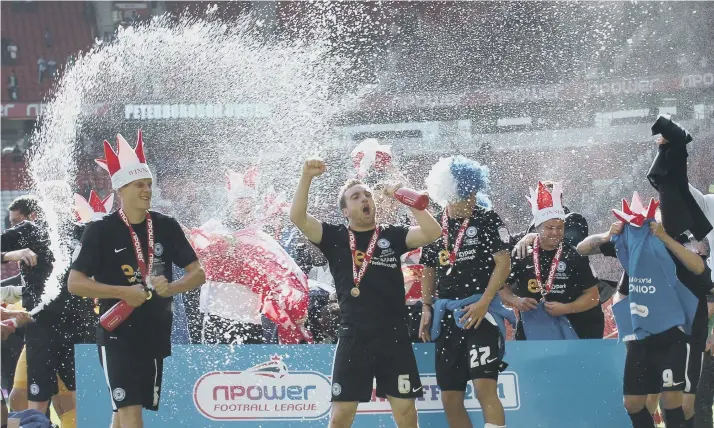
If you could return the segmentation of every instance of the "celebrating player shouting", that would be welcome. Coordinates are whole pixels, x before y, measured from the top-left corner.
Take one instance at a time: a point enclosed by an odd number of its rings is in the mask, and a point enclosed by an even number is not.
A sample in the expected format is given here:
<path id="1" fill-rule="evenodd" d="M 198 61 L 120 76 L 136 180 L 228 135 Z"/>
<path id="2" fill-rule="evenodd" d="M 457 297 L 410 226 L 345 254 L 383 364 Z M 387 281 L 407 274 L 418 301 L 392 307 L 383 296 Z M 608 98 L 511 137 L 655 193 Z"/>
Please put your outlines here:
<path id="1" fill-rule="evenodd" d="M 304 165 L 302 175 L 291 206 L 290 219 L 325 255 L 335 282 L 341 314 L 341 323 L 333 370 L 331 427 L 351 427 L 359 402 L 370 402 L 374 377 L 377 383 L 377 396 L 388 398 L 396 424 L 400 427 L 418 427 L 415 399 L 423 393 L 415 358 L 408 334 L 406 316 L 404 280 L 400 265 L 400 256 L 409 250 L 428 244 L 438 238 L 440 231 L 439 225 L 427 211 L 411 210 L 419 226 L 409 228 L 395 225 L 377 225 L 375 221 L 376 208 L 370 189 L 358 180 L 348 180 L 339 192 L 339 206 L 348 226 L 323 223 L 307 213 L 308 195 L 312 179 L 325 173 L 326 165 L 321 159 L 308 159 Z M 395 189 L 391 187 L 385 191 L 391 196 Z"/>

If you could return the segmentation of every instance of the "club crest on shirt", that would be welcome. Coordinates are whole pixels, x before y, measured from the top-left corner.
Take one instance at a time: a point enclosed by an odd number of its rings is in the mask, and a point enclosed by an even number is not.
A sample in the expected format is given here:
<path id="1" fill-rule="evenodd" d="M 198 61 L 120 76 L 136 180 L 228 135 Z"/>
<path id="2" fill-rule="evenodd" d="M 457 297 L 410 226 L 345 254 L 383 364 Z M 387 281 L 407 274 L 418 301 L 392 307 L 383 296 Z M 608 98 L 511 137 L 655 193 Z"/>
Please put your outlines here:
<path id="1" fill-rule="evenodd" d="M 161 256 L 163 253 L 164 249 L 162 244 L 157 242 L 154 247 L 154 252 L 156 256 Z"/>
<path id="2" fill-rule="evenodd" d="M 563 261 L 559 261 L 557 268 L 557 272 L 561 273 L 565 271 L 567 268 L 567 264 Z"/>
<path id="3" fill-rule="evenodd" d="M 379 248 L 384 249 L 389 248 L 391 244 L 390 241 L 384 238 L 382 238 L 378 240 L 377 244 Z"/>
<path id="4" fill-rule="evenodd" d="M 467 236 L 471 238 L 475 237 L 477 234 L 477 229 L 475 226 L 472 226 L 468 227 L 465 233 L 466 235 Z"/>

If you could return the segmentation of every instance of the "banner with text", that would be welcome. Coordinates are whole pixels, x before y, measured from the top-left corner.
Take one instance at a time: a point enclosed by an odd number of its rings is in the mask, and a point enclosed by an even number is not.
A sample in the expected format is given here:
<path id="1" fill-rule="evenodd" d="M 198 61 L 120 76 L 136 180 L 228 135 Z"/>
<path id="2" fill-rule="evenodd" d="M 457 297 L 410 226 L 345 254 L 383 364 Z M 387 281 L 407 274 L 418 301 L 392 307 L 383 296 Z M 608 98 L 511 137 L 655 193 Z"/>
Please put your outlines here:
<path id="1" fill-rule="evenodd" d="M 232 347 L 227 345 L 182 345 L 173 347 L 173 355 L 165 360 L 159 412 L 144 411 L 145 426 L 156 428 L 183 426 L 199 427 L 260 426 L 264 428 L 326 426 L 331 408 L 331 365 L 335 347 L 331 345 L 249 345 Z M 504 407 L 508 426 L 519 427 L 579 428 L 629 425 L 629 420 L 622 406 L 622 374 L 625 354 L 624 347 L 608 340 L 508 342 L 506 360 L 510 365 L 499 377 L 498 392 Z M 109 426 L 111 415 L 110 396 L 101 367 L 98 362 L 96 345 L 77 345 L 76 352 L 78 428 Z M 414 346 L 424 389 L 424 397 L 416 401 L 421 427 L 447 427 L 434 370 L 434 344 L 419 344 Z M 354 427 L 394 426 L 388 402 L 374 395 L 370 403 L 360 403 Z M 469 384 L 465 398 L 465 404 L 475 426 L 483 426 L 483 418 L 473 387 Z"/>

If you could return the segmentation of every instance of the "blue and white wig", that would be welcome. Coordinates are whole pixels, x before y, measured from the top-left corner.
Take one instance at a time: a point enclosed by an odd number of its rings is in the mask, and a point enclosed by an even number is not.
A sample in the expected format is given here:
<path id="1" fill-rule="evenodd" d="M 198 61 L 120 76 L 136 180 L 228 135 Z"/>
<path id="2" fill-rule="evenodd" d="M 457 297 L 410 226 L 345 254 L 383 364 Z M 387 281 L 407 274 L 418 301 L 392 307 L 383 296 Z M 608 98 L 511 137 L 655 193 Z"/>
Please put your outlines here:
<path id="1" fill-rule="evenodd" d="M 476 193 L 477 204 L 485 208 L 491 208 L 491 201 L 487 193 L 490 187 L 489 168 L 463 156 L 458 155 L 453 157 L 441 158 L 431 169 L 425 181 L 429 196 L 442 207 L 467 199 L 472 194 Z"/>

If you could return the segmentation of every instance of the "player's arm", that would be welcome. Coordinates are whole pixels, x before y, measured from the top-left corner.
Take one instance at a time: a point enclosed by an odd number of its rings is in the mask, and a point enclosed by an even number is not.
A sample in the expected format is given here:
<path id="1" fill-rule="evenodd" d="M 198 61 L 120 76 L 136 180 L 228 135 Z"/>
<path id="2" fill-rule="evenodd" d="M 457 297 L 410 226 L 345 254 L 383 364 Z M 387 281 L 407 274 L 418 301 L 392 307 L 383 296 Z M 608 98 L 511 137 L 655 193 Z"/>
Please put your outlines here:
<path id="1" fill-rule="evenodd" d="M 490 302 L 503 287 L 510 274 L 511 268 L 511 258 L 508 250 L 505 249 L 493 255 L 495 266 L 493 272 L 490 277 L 487 287 L 483 294 L 482 299 L 486 299 Z"/>
<path id="2" fill-rule="evenodd" d="M 701 275 L 705 271 L 706 266 L 702 258 L 697 254 L 689 250 L 670 236 L 664 229 L 660 223 L 654 221 L 650 223 L 650 229 L 653 234 L 663 242 L 668 250 L 691 272 L 697 275 Z"/>
<path id="3" fill-rule="evenodd" d="M 323 231 L 321 222 L 307 212 L 307 208 L 309 199 L 309 189 L 314 178 L 323 174 L 326 168 L 325 162 L 321 159 L 317 158 L 309 158 L 305 162 L 298 186 L 295 192 L 290 210 L 290 220 L 309 240 L 315 244 L 321 244 Z"/>
<path id="4" fill-rule="evenodd" d="M 578 313 L 586 311 L 598 305 L 599 303 L 599 292 L 597 286 L 593 286 L 584 290 L 582 295 L 572 302 L 565 304 L 564 305 L 566 309 L 566 313 Z"/>
<path id="5" fill-rule="evenodd" d="M 623 223 L 619 221 L 614 223 L 613 223 L 608 231 L 600 234 L 592 235 L 588 236 L 577 245 L 577 252 L 583 256 L 590 256 L 602 253 L 601 252 L 601 246 L 609 242 L 612 236 L 620 234 L 623 228 Z"/>
<path id="6" fill-rule="evenodd" d="M 206 280 L 205 272 L 198 260 L 196 260 L 183 268 L 185 272 L 184 276 L 180 279 L 169 284 L 168 285 L 169 293 L 158 293 L 165 297 L 187 292 L 204 284 Z"/>
<path id="7" fill-rule="evenodd" d="M 436 278 L 436 268 L 431 266 L 424 266 L 421 282 L 422 292 L 422 300 L 424 305 L 433 306 L 434 301 Z"/>
<path id="8" fill-rule="evenodd" d="M 438 239 L 441 234 L 441 227 L 439 224 L 429 212 L 425 210 L 417 210 L 410 207 L 409 209 L 416 220 L 419 226 L 411 226 L 406 236 L 406 246 L 410 249 L 418 248 L 431 243 Z"/>

